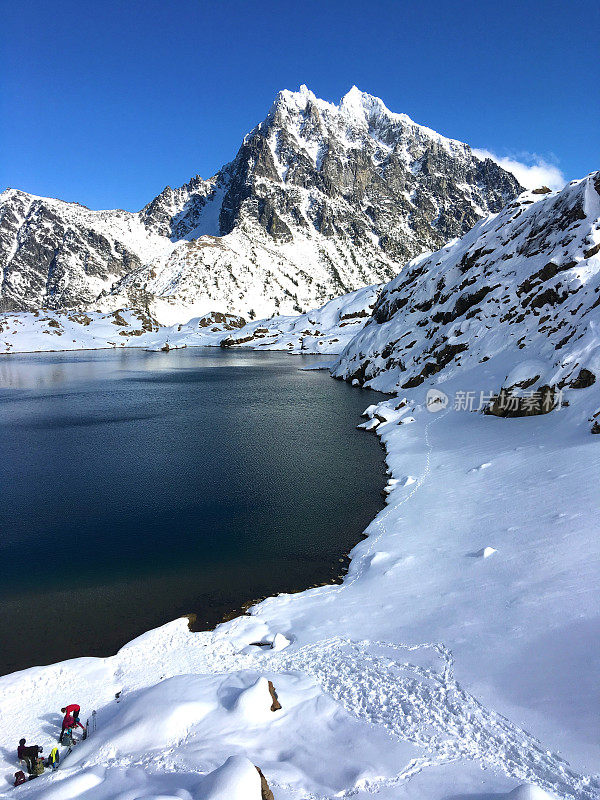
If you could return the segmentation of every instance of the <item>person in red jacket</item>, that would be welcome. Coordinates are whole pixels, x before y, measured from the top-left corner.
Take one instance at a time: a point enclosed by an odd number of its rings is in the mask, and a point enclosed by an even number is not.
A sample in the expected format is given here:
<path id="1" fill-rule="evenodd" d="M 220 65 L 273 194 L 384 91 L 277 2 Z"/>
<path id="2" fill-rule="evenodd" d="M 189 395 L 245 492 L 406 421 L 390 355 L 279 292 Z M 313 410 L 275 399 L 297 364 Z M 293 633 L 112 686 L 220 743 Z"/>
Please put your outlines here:
<path id="1" fill-rule="evenodd" d="M 79 727 L 83 730 L 86 730 L 79 720 L 80 706 L 76 704 L 72 704 L 60 710 L 65 714 L 62 724 L 61 733 L 58 741 L 62 743 L 63 736 L 66 729 Z"/>

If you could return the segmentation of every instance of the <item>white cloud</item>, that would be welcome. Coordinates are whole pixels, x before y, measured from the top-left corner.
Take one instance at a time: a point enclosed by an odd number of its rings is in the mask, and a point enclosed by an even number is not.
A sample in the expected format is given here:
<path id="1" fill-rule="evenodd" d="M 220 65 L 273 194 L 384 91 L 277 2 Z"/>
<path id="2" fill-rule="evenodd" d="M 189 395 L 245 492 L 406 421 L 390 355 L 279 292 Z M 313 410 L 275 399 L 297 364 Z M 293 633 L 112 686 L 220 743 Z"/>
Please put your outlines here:
<path id="1" fill-rule="evenodd" d="M 519 155 L 520 161 L 515 157 L 501 157 L 487 150 L 474 148 L 473 153 L 481 159 L 490 158 L 515 176 L 521 185 L 528 189 L 538 188 L 545 185 L 554 190 L 561 189 L 566 184 L 566 180 L 561 170 L 555 165 L 548 162 L 542 157 L 536 154 L 524 153 Z"/>

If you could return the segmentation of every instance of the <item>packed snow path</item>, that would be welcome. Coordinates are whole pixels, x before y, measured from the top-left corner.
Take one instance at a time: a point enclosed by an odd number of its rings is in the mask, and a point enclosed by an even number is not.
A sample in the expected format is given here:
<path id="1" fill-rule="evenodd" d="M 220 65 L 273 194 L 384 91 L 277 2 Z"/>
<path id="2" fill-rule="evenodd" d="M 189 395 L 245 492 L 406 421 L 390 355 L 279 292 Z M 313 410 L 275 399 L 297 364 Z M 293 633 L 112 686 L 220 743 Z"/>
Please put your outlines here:
<path id="1" fill-rule="evenodd" d="M 357 642 L 337 638 L 307 646 L 287 656 L 283 653 L 274 657 L 270 666 L 277 670 L 300 670 L 313 676 L 323 689 L 350 713 L 371 724 L 382 726 L 392 735 L 422 747 L 427 755 L 410 763 L 395 777 L 363 787 L 372 791 L 408 778 L 425 768 L 463 758 L 480 763 L 482 767 L 499 769 L 519 781 L 532 783 L 562 798 L 589 800 L 600 798 L 600 779 L 575 773 L 561 756 L 545 750 L 538 740 L 495 712 L 486 708 L 458 684 L 454 677 L 452 655 L 442 644 L 398 645 L 370 641 Z M 405 659 L 413 654 L 437 656 L 439 667 L 423 666 Z"/>
<path id="2" fill-rule="evenodd" d="M 369 724 L 384 728 L 391 737 L 410 742 L 423 749 L 425 755 L 408 763 L 393 777 L 374 781 L 358 788 L 375 793 L 383 787 L 400 783 L 426 768 L 464 759 L 477 763 L 482 767 L 501 771 L 517 781 L 535 784 L 558 797 L 576 800 L 600 800 L 600 778 L 577 774 L 561 756 L 548 750 L 536 738 L 494 711 L 487 708 L 459 685 L 454 676 L 452 653 L 443 644 L 431 643 L 413 645 L 393 644 L 366 640 L 358 642 L 338 636 L 293 650 L 287 649 L 281 652 L 263 651 L 255 655 L 236 652 L 227 641 L 207 649 L 204 664 L 194 664 L 194 671 L 209 674 L 233 673 L 245 669 L 255 672 L 282 673 L 297 671 L 311 676 L 323 690 L 353 716 Z M 308 794 L 306 800 L 319 800 L 327 795 Z M 359 790 L 355 787 L 340 796 L 351 796 Z"/>

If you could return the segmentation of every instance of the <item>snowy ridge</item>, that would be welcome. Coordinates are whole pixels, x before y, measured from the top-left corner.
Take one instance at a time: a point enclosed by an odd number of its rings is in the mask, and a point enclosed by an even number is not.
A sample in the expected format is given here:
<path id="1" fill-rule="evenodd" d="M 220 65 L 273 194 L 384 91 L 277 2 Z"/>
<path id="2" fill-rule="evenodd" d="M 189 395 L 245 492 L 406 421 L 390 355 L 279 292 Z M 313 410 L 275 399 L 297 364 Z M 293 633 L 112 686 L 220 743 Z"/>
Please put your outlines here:
<path id="1" fill-rule="evenodd" d="M 160 326 L 154 318 L 140 311 L 121 309 L 111 312 L 40 311 L 0 314 L 0 353 L 32 352 L 132 347 L 154 350 L 201 346 L 245 347 L 260 350 L 285 350 L 293 354 L 302 353 L 339 354 L 371 317 L 381 286 L 369 286 L 330 301 L 322 307 L 301 315 L 281 316 L 246 323 L 242 316 L 212 312 L 172 326 Z"/>
<path id="2" fill-rule="evenodd" d="M 477 223 L 468 234 L 431 255 L 415 259 L 382 291 L 372 318 L 342 355 L 334 374 L 384 391 L 399 392 L 425 384 L 442 388 L 446 381 L 464 375 L 465 390 L 498 392 L 501 387 L 536 390 L 547 384 L 563 390 L 581 384 L 580 374 L 600 375 L 600 344 L 597 319 L 600 302 L 600 173 L 594 173 L 556 193 L 526 192 L 500 212 Z M 598 404 L 598 383 L 590 393 L 594 403 Z"/>
<path id="3" fill-rule="evenodd" d="M 266 119 L 247 135 L 235 158 L 208 181 L 196 176 L 180 188 L 167 187 L 139 212 L 91 211 L 77 204 L 36 197 L 10 188 L 0 195 L 0 311 L 73 308 L 106 311 L 129 306 L 151 314 L 163 324 L 183 323 L 214 310 L 253 318 L 302 313 L 338 295 L 392 278 L 396 263 L 442 245 L 449 237 L 463 234 L 484 214 L 497 211 L 521 190 L 517 180 L 490 160 L 476 157 L 467 145 L 449 140 L 399 114 L 391 113 L 379 99 L 353 88 L 337 105 L 326 103 L 303 87 L 299 92 L 280 92 Z"/>

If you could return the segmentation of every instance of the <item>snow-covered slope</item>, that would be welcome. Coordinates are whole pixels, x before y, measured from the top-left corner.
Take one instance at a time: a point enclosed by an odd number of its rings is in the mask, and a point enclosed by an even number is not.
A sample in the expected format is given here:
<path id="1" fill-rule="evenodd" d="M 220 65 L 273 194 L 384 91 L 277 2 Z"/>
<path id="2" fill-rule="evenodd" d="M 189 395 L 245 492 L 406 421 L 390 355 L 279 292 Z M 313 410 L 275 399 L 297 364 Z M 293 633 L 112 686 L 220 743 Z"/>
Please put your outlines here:
<path id="1" fill-rule="evenodd" d="M 339 354 L 362 328 L 370 317 L 378 297 L 381 286 L 367 287 L 331 300 L 322 307 L 300 315 L 255 321 L 225 336 L 219 344 L 223 347 L 233 347 L 238 346 L 269 350 L 285 350 L 291 353 L 316 353 Z"/>
<path id="2" fill-rule="evenodd" d="M 159 328 L 155 320 L 143 312 L 121 309 L 108 314 L 102 314 L 98 312 L 52 311 L 19 312 L 0 315 L 0 353 L 61 351 L 66 350 L 97 349 L 114 347 L 143 346 L 146 342 L 154 340 Z"/>
<path id="3" fill-rule="evenodd" d="M 0 310 L 88 307 L 109 312 L 119 307 L 141 308 L 169 326 L 212 311 L 230 312 L 251 318 L 303 312 L 343 293 L 393 277 L 396 262 L 442 245 L 449 237 L 463 234 L 483 215 L 498 210 L 521 190 L 515 178 L 490 160 L 477 158 L 467 145 L 446 138 L 387 109 L 381 100 L 353 88 L 337 106 L 320 100 L 303 86 L 299 92 L 280 92 L 266 119 L 247 135 L 235 159 L 208 181 L 197 176 L 179 189 L 167 188 L 137 214 L 123 211 L 91 211 L 79 205 L 33 196 L 10 188 L 0 195 Z"/>
<path id="4" fill-rule="evenodd" d="M 549 385 L 557 391 L 593 383 L 600 370 L 600 173 L 595 172 L 555 193 L 526 192 L 497 214 L 480 221 L 466 236 L 452 241 L 432 255 L 413 260 L 382 292 L 370 321 L 344 351 L 334 374 L 390 393 L 425 385 L 441 388 L 446 381 L 460 377 L 463 391 L 474 391 L 474 396 L 466 399 L 480 406 L 480 392 L 488 395 L 515 386 L 514 393 L 533 392 Z M 600 409 L 599 380 L 587 394 L 592 415 Z"/>
<path id="5" fill-rule="evenodd" d="M 233 315 L 214 312 L 191 320 L 187 323 L 171 326 L 159 326 L 156 320 L 142 311 L 130 309 L 118 309 L 112 312 L 39 311 L 0 314 L 0 354 L 23 352 L 40 352 L 135 347 L 156 350 L 164 348 L 172 349 L 187 346 L 219 346 L 222 340 L 244 325 L 244 319 Z"/>
<path id="6" fill-rule="evenodd" d="M 330 301 L 322 307 L 301 315 L 281 316 L 245 323 L 244 319 L 235 315 L 213 312 L 173 326 L 161 326 L 145 312 L 128 309 L 119 309 L 113 312 L 37 311 L 0 314 L 0 353 L 30 352 L 128 347 L 139 347 L 153 350 L 200 346 L 242 347 L 256 349 L 285 350 L 291 353 L 316 353 L 339 354 L 370 317 L 376 302 L 380 286 L 369 286 Z"/>

